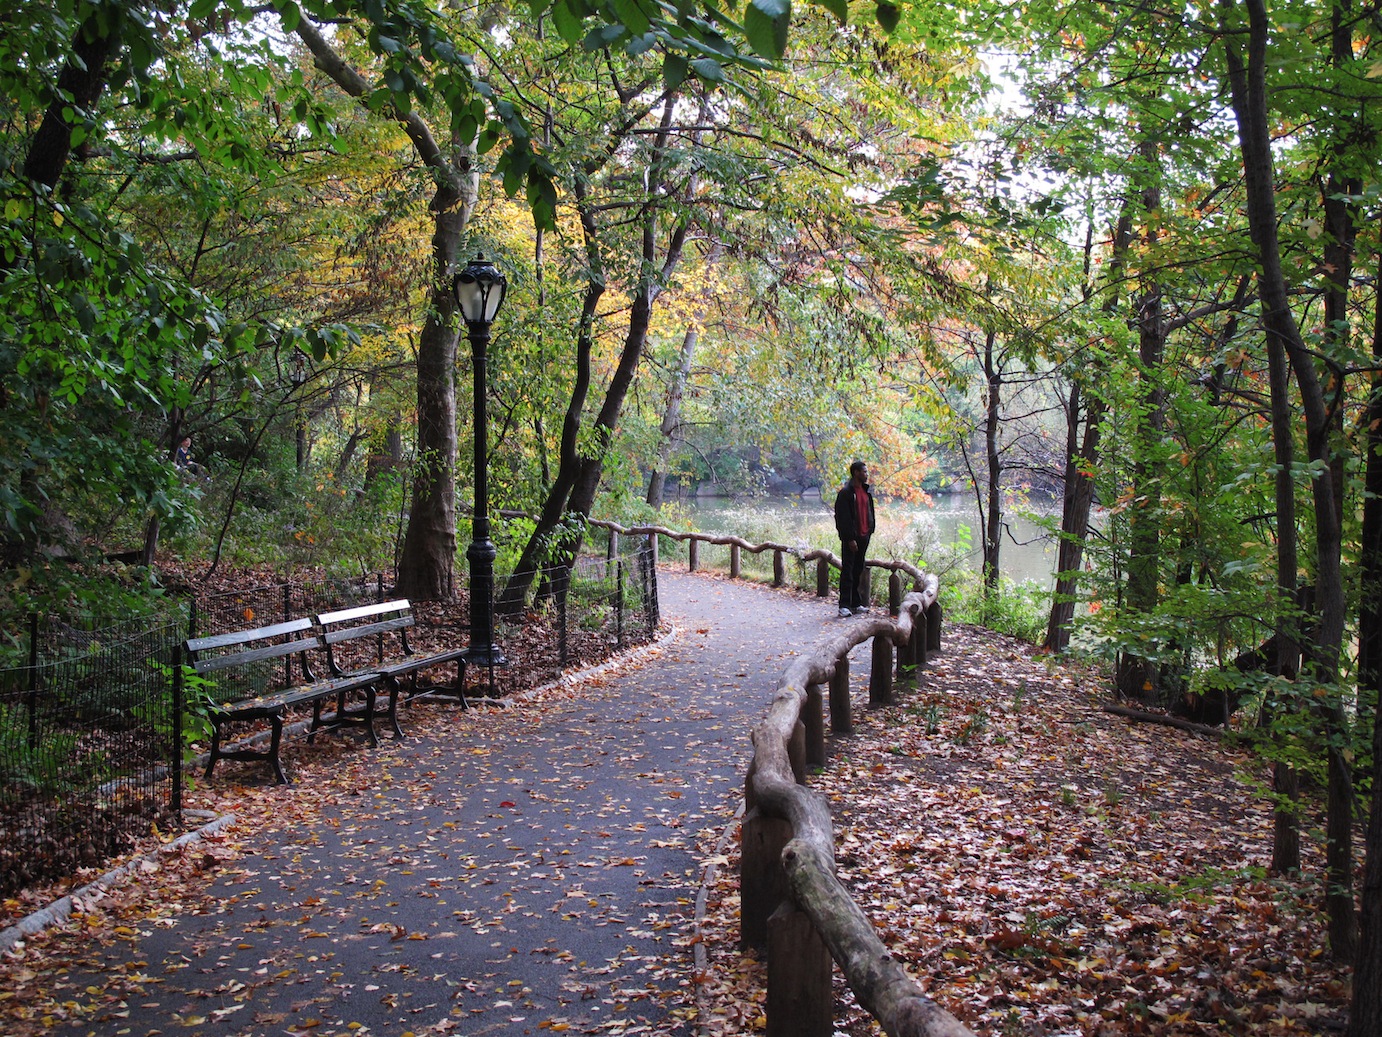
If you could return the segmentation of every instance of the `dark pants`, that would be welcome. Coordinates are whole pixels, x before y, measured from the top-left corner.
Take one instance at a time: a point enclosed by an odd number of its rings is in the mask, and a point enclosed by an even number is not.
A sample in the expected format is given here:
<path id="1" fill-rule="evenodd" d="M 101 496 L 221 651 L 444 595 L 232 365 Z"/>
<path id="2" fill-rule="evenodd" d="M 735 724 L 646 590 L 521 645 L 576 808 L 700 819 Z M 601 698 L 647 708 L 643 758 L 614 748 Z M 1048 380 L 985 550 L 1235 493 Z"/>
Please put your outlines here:
<path id="1" fill-rule="evenodd" d="M 842 543 L 841 555 L 842 561 L 840 584 L 840 608 L 853 609 L 867 604 L 864 586 L 866 554 L 870 537 L 866 535 L 856 538 L 857 550 L 849 551 L 846 544 Z"/>

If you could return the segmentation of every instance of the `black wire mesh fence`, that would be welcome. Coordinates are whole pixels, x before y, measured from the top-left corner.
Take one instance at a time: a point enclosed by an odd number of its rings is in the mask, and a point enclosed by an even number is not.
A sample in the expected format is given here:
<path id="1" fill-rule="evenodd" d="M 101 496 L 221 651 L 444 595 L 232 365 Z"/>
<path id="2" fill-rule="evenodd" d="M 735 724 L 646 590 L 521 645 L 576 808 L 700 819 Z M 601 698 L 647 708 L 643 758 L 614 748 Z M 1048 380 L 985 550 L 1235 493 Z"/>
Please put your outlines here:
<path id="1" fill-rule="evenodd" d="M 569 569 L 560 566 L 545 573 L 544 583 L 550 586 L 557 627 L 558 663 L 561 668 L 607 655 L 622 648 L 654 639 L 660 619 L 658 606 L 655 553 L 649 541 L 642 540 L 631 552 L 604 557 L 580 556 Z"/>
<path id="2" fill-rule="evenodd" d="M 0 670 L 0 897 L 30 884 L 98 865 L 149 831 L 150 823 L 179 808 L 177 778 L 170 763 L 177 759 L 177 714 L 170 690 L 173 649 L 186 627 L 185 615 L 177 609 L 156 620 L 142 619 L 99 628 L 31 619 L 29 665 Z"/>

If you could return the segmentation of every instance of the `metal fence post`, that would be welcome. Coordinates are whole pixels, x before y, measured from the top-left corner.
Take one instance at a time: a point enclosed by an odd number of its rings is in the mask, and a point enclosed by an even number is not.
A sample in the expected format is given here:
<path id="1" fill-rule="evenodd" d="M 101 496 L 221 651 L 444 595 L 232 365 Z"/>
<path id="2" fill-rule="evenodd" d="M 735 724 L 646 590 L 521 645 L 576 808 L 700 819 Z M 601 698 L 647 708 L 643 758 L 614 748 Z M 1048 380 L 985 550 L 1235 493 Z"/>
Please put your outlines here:
<path id="1" fill-rule="evenodd" d="M 171 809 L 180 815 L 182 808 L 182 750 L 183 728 L 183 700 L 182 643 L 175 643 L 173 647 L 173 697 L 172 708 L 173 714 L 171 755 L 170 768 L 173 780 Z"/>
<path id="2" fill-rule="evenodd" d="M 624 570 L 623 559 L 618 559 L 616 566 L 616 643 L 618 647 L 623 648 L 624 606 Z"/>
<path id="3" fill-rule="evenodd" d="M 570 569 L 563 567 L 557 574 L 556 594 L 557 594 L 559 642 L 559 666 L 563 671 L 568 663 L 568 595 L 570 576 Z"/>
<path id="4" fill-rule="evenodd" d="M 649 633 L 650 639 L 655 636 L 657 628 L 660 623 L 660 604 L 657 571 L 657 558 L 655 552 L 647 560 L 647 574 L 645 598 L 649 614 Z"/>
<path id="5" fill-rule="evenodd" d="M 30 749 L 35 749 L 37 745 L 37 710 L 38 688 L 38 614 L 31 611 L 29 626 L 29 663 L 28 686 L 28 736 Z"/>
<path id="6" fill-rule="evenodd" d="M 282 618 L 285 623 L 291 619 L 291 583 L 284 581 L 282 597 L 283 605 L 283 613 Z M 284 682 L 287 687 L 293 684 L 291 655 L 285 655 L 283 659 L 284 667 Z"/>

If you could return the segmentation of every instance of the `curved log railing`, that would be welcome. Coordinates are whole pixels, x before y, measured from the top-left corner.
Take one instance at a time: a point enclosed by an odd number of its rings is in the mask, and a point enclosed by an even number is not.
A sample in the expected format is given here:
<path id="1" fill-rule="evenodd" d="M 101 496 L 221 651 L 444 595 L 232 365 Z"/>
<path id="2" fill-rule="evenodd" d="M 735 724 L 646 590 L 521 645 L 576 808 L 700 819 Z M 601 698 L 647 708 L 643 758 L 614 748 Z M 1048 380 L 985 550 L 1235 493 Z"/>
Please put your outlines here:
<path id="1" fill-rule="evenodd" d="M 832 723 L 838 734 L 848 730 L 849 652 L 865 640 L 873 639 L 873 675 L 870 682 L 870 702 L 890 700 L 893 653 L 896 648 L 898 675 L 911 680 L 925 663 L 927 650 L 939 647 L 938 580 L 932 574 L 902 600 L 896 618 L 862 616 L 851 619 L 787 669 L 764 720 L 752 732 L 754 755 L 746 778 L 741 869 L 741 938 L 745 945 L 766 946 L 768 965 L 768 1035 L 802 1037 L 832 1034 L 830 957 L 838 964 L 858 1000 L 891 1037 L 973 1037 L 970 1030 L 930 999 L 894 958 L 835 874 L 833 828 L 825 797 L 805 786 L 806 767 L 824 763 L 822 686 L 829 685 Z"/>

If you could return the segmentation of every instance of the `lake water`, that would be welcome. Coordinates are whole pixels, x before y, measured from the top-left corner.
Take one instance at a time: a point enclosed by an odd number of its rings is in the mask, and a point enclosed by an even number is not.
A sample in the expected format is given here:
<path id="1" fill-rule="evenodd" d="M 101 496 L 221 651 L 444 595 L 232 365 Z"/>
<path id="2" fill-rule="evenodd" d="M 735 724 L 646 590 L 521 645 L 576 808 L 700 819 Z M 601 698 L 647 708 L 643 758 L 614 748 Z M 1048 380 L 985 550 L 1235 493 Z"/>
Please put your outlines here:
<path id="1" fill-rule="evenodd" d="M 931 507 L 884 499 L 877 501 L 879 529 L 870 546 L 870 557 L 913 556 L 919 551 L 927 569 L 947 568 L 951 557 L 961 567 L 977 571 L 982 564 L 979 517 L 972 497 L 961 495 L 937 496 Z M 815 494 L 806 497 L 758 498 L 736 502 L 722 498 L 683 498 L 678 504 L 689 511 L 702 531 L 735 534 L 754 542 L 795 537 L 803 544 L 839 551 L 832 516 L 833 497 L 825 503 Z M 1055 536 L 1037 522 L 1010 510 L 1005 517 L 1007 528 L 999 557 L 1002 576 L 1015 581 L 1034 581 L 1046 590 L 1052 586 L 1057 554 Z"/>

